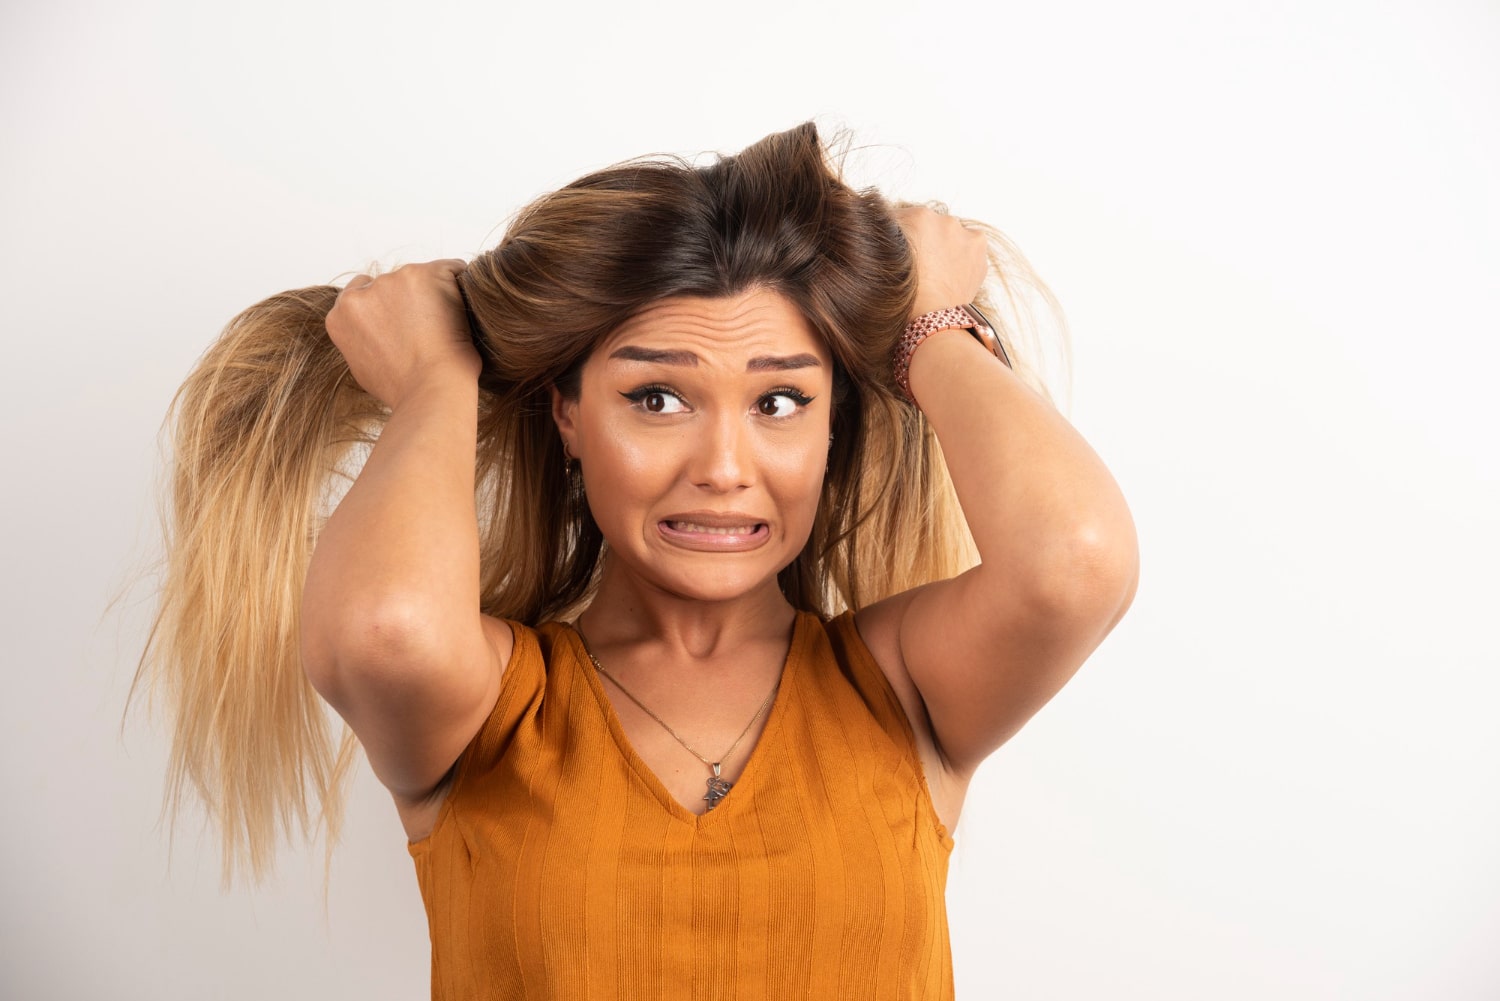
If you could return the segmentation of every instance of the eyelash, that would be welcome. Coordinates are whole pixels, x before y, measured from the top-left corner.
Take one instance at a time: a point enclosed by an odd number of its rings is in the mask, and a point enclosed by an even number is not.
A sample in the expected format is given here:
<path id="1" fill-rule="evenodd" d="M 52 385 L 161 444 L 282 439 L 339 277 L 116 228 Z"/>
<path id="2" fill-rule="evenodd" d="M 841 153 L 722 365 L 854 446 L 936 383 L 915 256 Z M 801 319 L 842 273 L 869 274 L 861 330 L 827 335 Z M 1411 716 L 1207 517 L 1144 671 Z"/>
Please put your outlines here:
<path id="1" fill-rule="evenodd" d="M 687 400 L 681 393 L 667 386 L 659 384 L 650 384 L 629 392 L 622 392 L 621 395 L 632 402 L 633 406 L 647 413 L 655 413 L 645 410 L 643 403 L 646 397 L 656 394 L 671 395 L 686 404 Z M 815 399 L 790 386 L 783 386 L 770 390 L 762 395 L 757 402 L 776 396 L 784 396 L 794 401 L 800 409 L 805 407 Z"/>

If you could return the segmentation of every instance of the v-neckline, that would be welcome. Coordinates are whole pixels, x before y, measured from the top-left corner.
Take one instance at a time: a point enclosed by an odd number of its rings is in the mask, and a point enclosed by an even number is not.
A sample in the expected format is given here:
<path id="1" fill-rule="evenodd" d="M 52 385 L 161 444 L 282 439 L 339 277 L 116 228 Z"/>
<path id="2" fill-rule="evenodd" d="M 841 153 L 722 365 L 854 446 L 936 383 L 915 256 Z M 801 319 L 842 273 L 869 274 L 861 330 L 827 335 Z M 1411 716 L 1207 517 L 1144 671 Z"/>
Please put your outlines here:
<path id="1" fill-rule="evenodd" d="M 605 691 L 576 627 L 569 623 L 569 641 L 575 648 L 575 663 L 596 699 L 618 750 L 655 797 L 672 816 L 698 830 L 713 823 L 737 802 L 736 792 L 750 792 L 765 743 L 780 726 L 788 693 L 798 660 L 810 612 L 798 610 L 794 621 L 791 639 L 782 667 L 775 697 L 763 729 L 730 792 L 712 809 L 697 815 L 682 805 L 633 747 Z"/>

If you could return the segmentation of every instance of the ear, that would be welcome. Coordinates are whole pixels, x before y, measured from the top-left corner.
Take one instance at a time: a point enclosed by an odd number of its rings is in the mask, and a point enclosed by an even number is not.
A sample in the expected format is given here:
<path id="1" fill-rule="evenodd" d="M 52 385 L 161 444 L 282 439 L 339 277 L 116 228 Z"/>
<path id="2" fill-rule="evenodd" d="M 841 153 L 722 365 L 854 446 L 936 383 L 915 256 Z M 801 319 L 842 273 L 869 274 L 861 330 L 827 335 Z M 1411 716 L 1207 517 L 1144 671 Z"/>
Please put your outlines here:
<path id="1" fill-rule="evenodd" d="M 549 388 L 551 400 L 551 413 L 558 430 L 572 455 L 578 456 L 578 444 L 576 438 L 576 425 L 578 400 L 565 398 L 554 383 Z"/>

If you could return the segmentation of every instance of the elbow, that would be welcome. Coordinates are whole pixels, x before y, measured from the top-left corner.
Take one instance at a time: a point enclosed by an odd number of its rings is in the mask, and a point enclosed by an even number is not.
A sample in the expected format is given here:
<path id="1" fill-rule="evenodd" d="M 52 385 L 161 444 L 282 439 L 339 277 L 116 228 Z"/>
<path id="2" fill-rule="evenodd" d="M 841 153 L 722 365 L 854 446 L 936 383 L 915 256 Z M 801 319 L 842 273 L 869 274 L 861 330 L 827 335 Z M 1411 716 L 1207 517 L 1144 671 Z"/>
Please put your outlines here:
<path id="1" fill-rule="evenodd" d="M 1106 633 L 1122 618 L 1133 602 L 1139 579 L 1139 547 L 1133 523 L 1127 512 L 1118 524 L 1082 526 L 1067 534 L 1046 569 L 1038 572 L 1035 587 L 1038 603 L 1051 614 L 1077 621 L 1090 621 L 1101 625 Z"/>
<path id="2" fill-rule="evenodd" d="M 394 672 L 411 673 L 413 665 L 435 662 L 436 618 L 421 604 L 396 596 L 363 602 L 353 608 L 323 609 L 304 606 L 300 644 L 304 669 L 314 688 L 336 708 L 341 703 L 341 694 L 352 685 L 363 685 Z"/>

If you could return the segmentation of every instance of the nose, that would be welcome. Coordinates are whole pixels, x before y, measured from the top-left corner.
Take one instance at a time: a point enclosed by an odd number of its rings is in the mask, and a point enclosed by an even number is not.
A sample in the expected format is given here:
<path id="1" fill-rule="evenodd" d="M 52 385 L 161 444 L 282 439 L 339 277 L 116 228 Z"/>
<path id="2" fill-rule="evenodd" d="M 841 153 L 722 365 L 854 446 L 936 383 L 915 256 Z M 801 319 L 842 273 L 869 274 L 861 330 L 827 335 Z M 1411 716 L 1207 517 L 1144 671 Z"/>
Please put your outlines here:
<path id="1" fill-rule="evenodd" d="M 741 416 L 725 412 L 706 425 L 704 437 L 696 444 L 691 474 L 695 486 L 716 493 L 729 493 L 750 487 L 754 480 L 754 457 L 752 433 Z"/>

